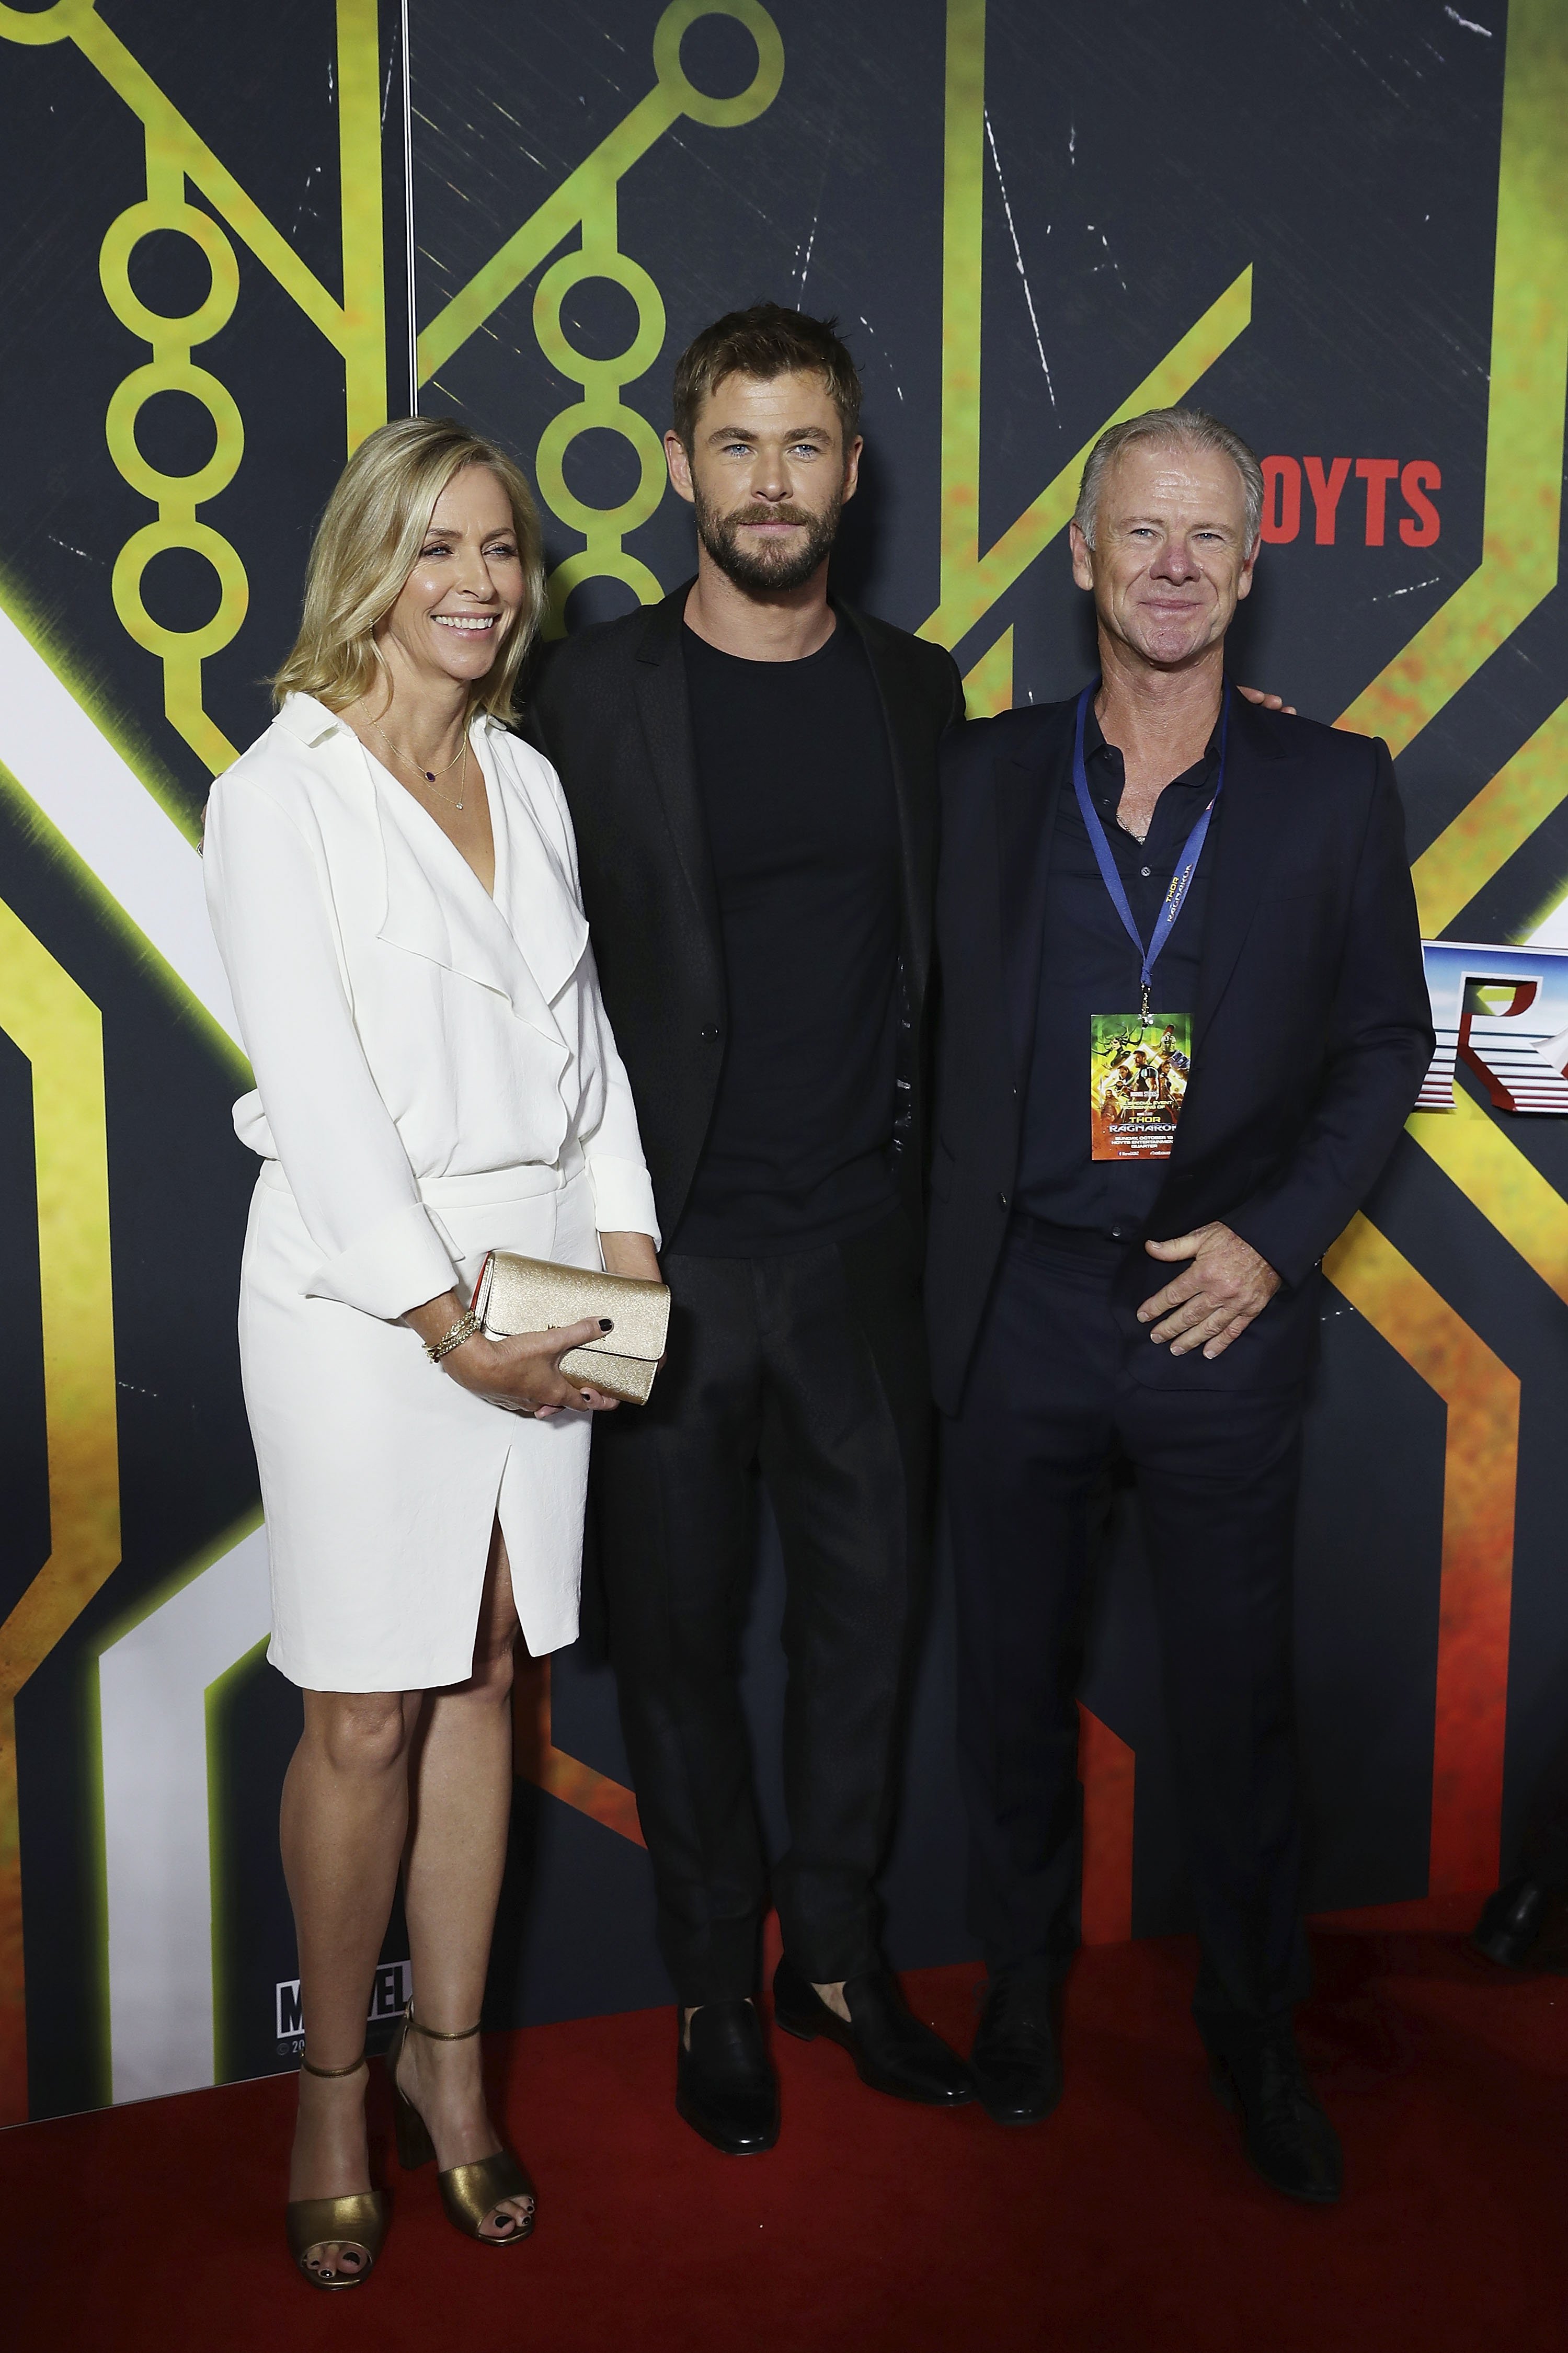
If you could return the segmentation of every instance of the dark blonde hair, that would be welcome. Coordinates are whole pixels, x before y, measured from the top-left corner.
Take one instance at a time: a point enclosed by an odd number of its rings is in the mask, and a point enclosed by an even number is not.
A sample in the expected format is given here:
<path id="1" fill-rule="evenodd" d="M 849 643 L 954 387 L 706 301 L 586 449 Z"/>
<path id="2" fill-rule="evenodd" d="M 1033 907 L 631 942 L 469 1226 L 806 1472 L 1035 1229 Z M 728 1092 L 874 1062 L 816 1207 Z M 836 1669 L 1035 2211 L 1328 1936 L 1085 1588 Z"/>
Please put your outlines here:
<path id="1" fill-rule="evenodd" d="M 416 417 L 393 421 L 367 436 L 349 459 L 323 513 L 309 558 L 300 633 L 289 656 L 270 683 L 278 705 L 291 692 L 309 694 L 336 712 L 364 695 L 385 665 L 373 632 L 395 603 L 416 562 L 436 503 L 456 475 L 471 466 L 484 465 L 497 477 L 510 501 L 525 583 L 524 601 L 489 671 L 472 689 L 471 703 L 503 721 L 511 719 L 517 675 L 546 607 L 542 529 L 531 489 L 519 468 L 502 450 L 450 419 Z"/>

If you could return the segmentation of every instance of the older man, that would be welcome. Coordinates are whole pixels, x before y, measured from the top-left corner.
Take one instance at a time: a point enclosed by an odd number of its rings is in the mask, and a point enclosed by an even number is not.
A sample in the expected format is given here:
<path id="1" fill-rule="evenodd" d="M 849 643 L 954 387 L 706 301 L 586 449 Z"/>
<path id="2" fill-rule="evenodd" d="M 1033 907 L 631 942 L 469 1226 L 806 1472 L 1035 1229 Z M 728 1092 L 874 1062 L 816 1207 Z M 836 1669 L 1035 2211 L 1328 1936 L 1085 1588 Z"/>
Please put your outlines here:
<path id="1" fill-rule="evenodd" d="M 1433 1045 L 1399 802 L 1384 745 L 1244 703 L 1225 678 L 1226 632 L 1254 576 L 1262 487 L 1258 460 L 1233 432 L 1196 410 L 1163 410 L 1112 427 L 1089 456 L 1071 535 L 1075 580 L 1095 596 L 1101 676 L 1074 701 L 969 725 L 945 746 L 938 942 L 943 981 L 927 1307 L 961 1599 L 961 1764 L 973 1837 L 972 1913 L 991 1975 L 973 2063 L 979 2095 L 999 2122 L 1037 2121 L 1060 2092 L 1053 1995 L 1077 1938 L 1076 1672 L 1092 1494 L 1113 1454 L 1135 1466 L 1152 1569 L 1173 1755 L 1203 1959 L 1194 2006 L 1217 2092 L 1243 2116 L 1248 2156 L 1275 2189 L 1319 2203 L 1340 2194 L 1340 2147 L 1296 2055 L 1291 2008 L 1306 1990 L 1290 1667 L 1291 1554 L 1304 1394 L 1318 1321 L 1319 1261 L 1371 1187 L 1412 1104 Z M 1185 1091 L 1158 1101 L 1103 1088 L 1111 1062 L 1139 1042 L 1186 1071 Z"/>

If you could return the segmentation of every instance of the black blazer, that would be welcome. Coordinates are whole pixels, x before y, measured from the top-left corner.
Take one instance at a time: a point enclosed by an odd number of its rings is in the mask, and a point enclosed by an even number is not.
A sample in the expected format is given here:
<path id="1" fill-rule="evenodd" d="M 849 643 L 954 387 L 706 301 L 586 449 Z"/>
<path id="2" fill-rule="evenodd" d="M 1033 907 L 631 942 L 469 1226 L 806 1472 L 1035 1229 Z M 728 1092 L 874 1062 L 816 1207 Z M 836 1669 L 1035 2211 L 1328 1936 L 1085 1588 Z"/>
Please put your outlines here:
<path id="1" fill-rule="evenodd" d="M 1284 1287 L 1244 1335 L 1211 1363 L 1198 1350 L 1175 1359 L 1135 1322 L 1135 1308 L 1179 1271 L 1131 1248 L 1112 1293 L 1134 1377 L 1155 1386 L 1226 1388 L 1301 1379 L 1310 1363 L 1318 1316 L 1312 1270 L 1369 1192 L 1410 1112 L 1435 1046 L 1415 908 L 1391 759 L 1383 743 L 1255 707 L 1234 698 L 1226 777 L 1214 841 L 1190 1082 L 1149 1232 L 1163 1240 L 1221 1219 L 1251 1242 L 1283 1278 Z M 1032 1053 L 1046 887 L 1058 794 L 1070 786 L 1074 704 L 1065 702 L 971 723 L 943 746 L 937 944 L 942 987 L 927 1296 L 937 1402 L 956 1413 L 1005 1233 L 1019 1158 L 1024 1092 Z"/>
<path id="2" fill-rule="evenodd" d="M 709 1130 L 721 1067 L 727 1011 L 717 898 L 695 765 L 681 636 L 689 581 L 656 606 L 577 633 L 550 649 L 530 696 L 522 730 L 558 769 L 576 829 L 584 897 L 605 1006 L 631 1082 L 663 1234 L 676 1230 Z M 937 748 L 942 733 L 963 712 L 960 674 L 947 651 L 834 601 L 838 619 L 860 636 L 882 699 L 897 797 L 901 849 L 900 1116 L 895 1138 L 904 1199 L 918 1217 L 926 1127 L 925 1010 L 930 978 L 938 809 Z"/>

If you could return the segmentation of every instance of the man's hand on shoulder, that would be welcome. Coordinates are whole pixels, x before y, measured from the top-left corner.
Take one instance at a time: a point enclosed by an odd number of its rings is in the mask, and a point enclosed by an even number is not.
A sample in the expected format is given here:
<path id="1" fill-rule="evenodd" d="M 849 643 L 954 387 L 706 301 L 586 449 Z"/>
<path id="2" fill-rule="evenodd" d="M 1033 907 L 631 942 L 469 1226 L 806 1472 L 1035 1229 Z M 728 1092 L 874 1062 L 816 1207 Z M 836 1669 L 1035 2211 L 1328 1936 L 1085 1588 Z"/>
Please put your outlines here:
<path id="1" fill-rule="evenodd" d="M 1146 1241 L 1147 1253 L 1161 1261 L 1191 1261 L 1187 1268 L 1138 1309 L 1139 1321 L 1155 1325 L 1151 1336 L 1156 1342 L 1170 1342 L 1173 1357 L 1201 1346 L 1206 1359 L 1215 1359 L 1244 1332 L 1280 1286 L 1281 1278 L 1258 1251 L 1223 1223 L 1215 1222 L 1167 1241 Z"/>
<path id="2" fill-rule="evenodd" d="M 1253 687 L 1238 686 L 1237 691 L 1250 702 L 1272 712 L 1282 712 L 1287 715 L 1299 715 L 1296 707 L 1285 703 L 1280 696 Z"/>

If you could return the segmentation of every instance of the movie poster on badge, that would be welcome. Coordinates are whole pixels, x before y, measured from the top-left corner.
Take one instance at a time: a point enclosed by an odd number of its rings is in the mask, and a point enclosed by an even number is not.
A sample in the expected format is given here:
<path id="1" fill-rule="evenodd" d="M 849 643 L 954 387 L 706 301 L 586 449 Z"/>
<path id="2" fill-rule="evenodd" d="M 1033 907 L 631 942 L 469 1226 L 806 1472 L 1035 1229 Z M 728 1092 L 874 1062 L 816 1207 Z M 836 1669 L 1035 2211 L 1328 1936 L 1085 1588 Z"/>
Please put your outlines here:
<path id="1" fill-rule="evenodd" d="M 1153 1013 L 1145 1020 L 1138 1014 L 1095 1014 L 1090 1016 L 1090 1086 L 1093 1159 L 1097 1162 L 1142 1162 L 1169 1158 L 1191 1064 L 1191 1016 Z"/>

